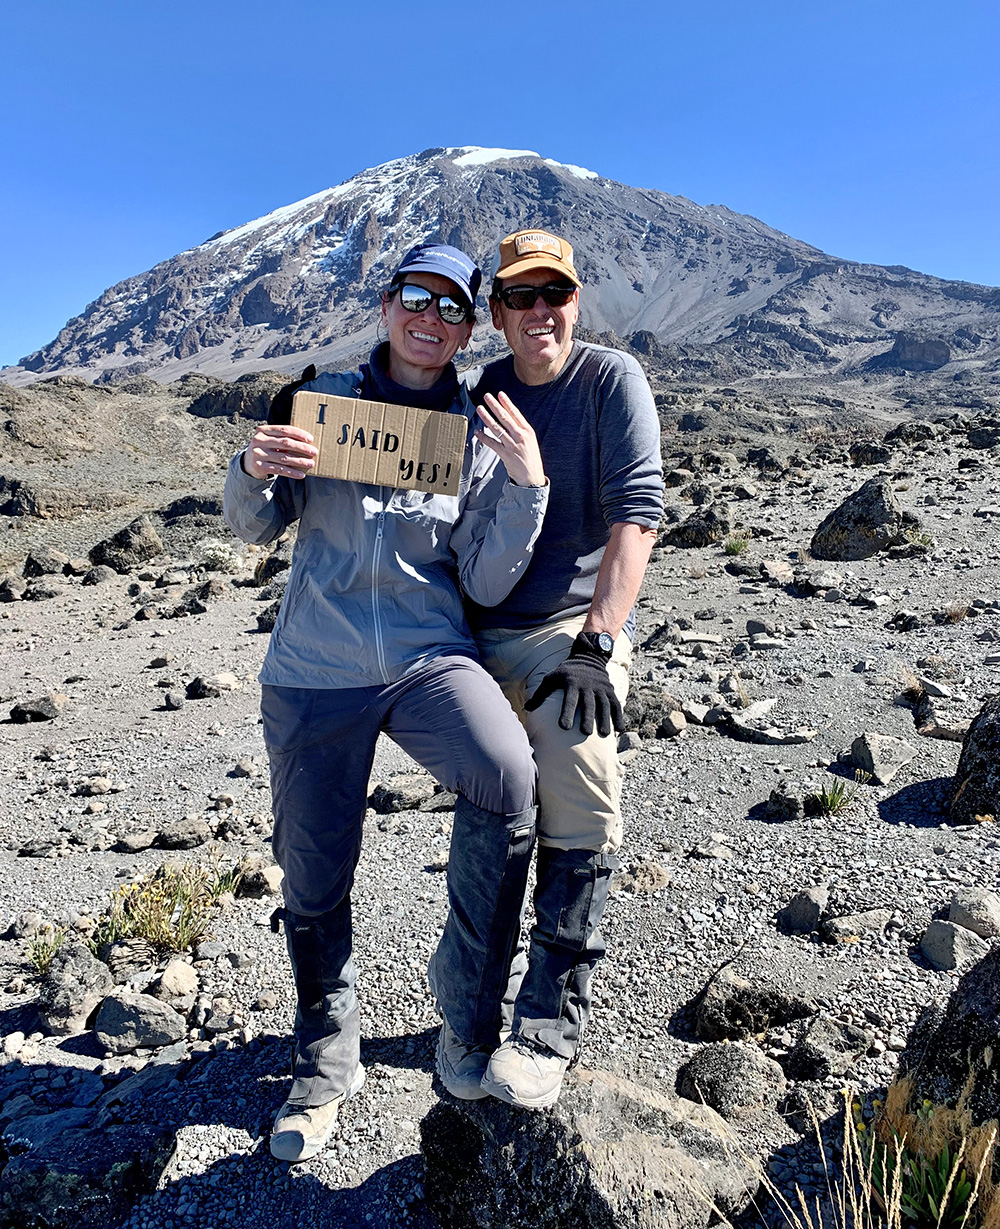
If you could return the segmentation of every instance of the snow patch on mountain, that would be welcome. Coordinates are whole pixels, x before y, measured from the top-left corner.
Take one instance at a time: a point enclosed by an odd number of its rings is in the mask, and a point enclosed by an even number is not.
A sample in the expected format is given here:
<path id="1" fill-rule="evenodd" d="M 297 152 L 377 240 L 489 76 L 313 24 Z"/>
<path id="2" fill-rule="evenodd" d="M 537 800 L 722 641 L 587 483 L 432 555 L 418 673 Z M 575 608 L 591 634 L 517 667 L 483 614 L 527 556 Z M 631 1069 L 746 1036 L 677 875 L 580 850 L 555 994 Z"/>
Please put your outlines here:
<path id="1" fill-rule="evenodd" d="M 489 148 L 470 146 L 460 147 L 466 151 L 452 161 L 455 166 L 462 167 L 485 165 L 498 160 L 528 157 L 540 158 L 538 152 L 527 150 L 512 150 L 500 148 Z"/>
<path id="2" fill-rule="evenodd" d="M 495 161 L 515 159 L 527 157 L 541 158 L 536 151 L 466 146 L 460 148 L 463 152 L 456 158 L 452 159 L 453 165 L 462 168 L 487 165 Z M 576 178 L 585 179 L 594 179 L 599 178 L 598 174 L 585 168 L 571 164 L 565 164 L 549 158 L 540 159 L 550 166 L 566 170 Z"/>
<path id="3" fill-rule="evenodd" d="M 259 229 L 283 222 L 309 207 L 321 201 L 325 202 L 343 193 L 347 189 L 345 184 L 336 188 L 326 189 L 292 204 L 278 208 L 272 212 L 226 232 L 220 236 L 209 240 L 199 246 L 204 249 L 214 245 L 222 246 L 243 238 Z"/>
<path id="4" fill-rule="evenodd" d="M 575 177 L 581 179 L 596 179 L 600 177 L 598 173 L 573 164 L 564 164 L 554 160 L 546 158 L 543 161 L 548 165 L 566 170 Z"/>

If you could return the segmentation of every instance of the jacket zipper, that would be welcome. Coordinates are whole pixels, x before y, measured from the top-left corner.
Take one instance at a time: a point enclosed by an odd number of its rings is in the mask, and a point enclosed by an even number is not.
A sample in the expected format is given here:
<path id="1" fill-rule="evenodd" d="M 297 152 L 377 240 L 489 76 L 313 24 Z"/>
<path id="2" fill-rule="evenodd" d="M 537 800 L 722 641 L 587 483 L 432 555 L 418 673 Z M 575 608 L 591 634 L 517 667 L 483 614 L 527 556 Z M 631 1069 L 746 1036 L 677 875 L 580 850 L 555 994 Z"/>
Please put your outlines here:
<path id="1" fill-rule="evenodd" d="M 386 512 L 385 507 L 385 488 L 380 486 L 380 499 L 383 505 L 376 518 L 376 536 L 374 550 L 372 574 L 372 608 L 375 645 L 377 662 L 385 684 L 390 682 L 385 662 L 378 587 L 378 577 Z"/>

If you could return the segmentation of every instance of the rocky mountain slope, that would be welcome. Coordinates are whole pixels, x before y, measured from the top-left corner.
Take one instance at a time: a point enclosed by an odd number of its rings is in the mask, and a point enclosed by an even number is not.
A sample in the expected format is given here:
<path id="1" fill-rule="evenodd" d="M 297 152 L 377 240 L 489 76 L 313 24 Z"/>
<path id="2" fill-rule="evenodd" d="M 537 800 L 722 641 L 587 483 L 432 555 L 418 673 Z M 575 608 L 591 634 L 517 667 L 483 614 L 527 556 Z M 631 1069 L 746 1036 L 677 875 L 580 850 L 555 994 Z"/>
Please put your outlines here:
<path id="1" fill-rule="evenodd" d="M 500 236 L 522 226 L 549 227 L 574 242 L 584 283 L 582 324 L 590 330 L 631 339 L 666 370 L 689 375 L 692 363 L 713 378 L 731 379 L 775 372 L 834 378 L 947 369 L 948 376 L 989 386 L 1000 379 L 1000 290 L 930 277 L 902 267 L 885 268 L 836 258 L 723 206 L 700 206 L 682 197 L 626 185 L 525 151 L 468 148 L 432 149 L 364 171 L 346 182 L 226 232 L 110 288 L 45 346 L 0 376 L 13 384 L 60 372 L 102 382 L 146 373 L 167 381 L 195 371 L 229 377 L 268 367 L 288 372 L 310 361 L 332 367 L 367 351 L 374 337 L 378 298 L 388 272 L 413 242 L 434 238 L 463 246 L 489 269 Z M 476 329 L 473 354 L 488 355 L 498 342 L 487 321 Z"/>

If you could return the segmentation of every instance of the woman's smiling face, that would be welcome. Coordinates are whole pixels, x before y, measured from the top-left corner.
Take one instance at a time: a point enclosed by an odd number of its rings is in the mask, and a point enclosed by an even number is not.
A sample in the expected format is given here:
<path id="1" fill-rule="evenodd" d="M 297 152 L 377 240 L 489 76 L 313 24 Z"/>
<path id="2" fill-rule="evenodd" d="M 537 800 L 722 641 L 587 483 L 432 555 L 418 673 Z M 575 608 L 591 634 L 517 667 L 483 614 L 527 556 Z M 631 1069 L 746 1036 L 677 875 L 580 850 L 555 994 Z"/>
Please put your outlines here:
<path id="1" fill-rule="evenodd" d="M 416 313 L 407 310 L 400 304 L 400 295 L 383 295 L 382 320 L 388 330 L 390 376 L 398 383 L 415 388 L 428 387 L 434 383 L 459 350 L 465 348 L 471 336 L 473 325 L 469 319 L 452 326 L 440 318 L 436 301 L 432 300 L 424 311 Z M 454 282 L 444 276 L 427 272 L 407 274 L 405 281 L 439 295 L 451 295 L 461 300 L 465 298 Z"/>

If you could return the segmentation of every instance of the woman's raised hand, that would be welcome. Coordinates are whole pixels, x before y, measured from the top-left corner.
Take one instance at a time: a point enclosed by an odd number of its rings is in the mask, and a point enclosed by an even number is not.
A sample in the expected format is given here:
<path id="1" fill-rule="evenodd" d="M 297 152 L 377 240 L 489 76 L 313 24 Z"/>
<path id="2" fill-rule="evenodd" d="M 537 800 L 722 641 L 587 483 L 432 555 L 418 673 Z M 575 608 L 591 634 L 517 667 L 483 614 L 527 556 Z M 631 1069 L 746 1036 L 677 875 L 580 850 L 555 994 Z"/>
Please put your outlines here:
<path id="1" fill-rule="evenodd" d="M 282 476 L 301 479 L 311 470 L 318 455 L 318 450 L 313 444 L 313 436 L 301 428 L 289 425 L 264 424 L 259 425 L 242 456 L 242 465 L 245 472 L 255 478 L 265 480 L 274 476 Z"/>
<path id="2" fill-rule="evenodd" d="M 517 486 L 545 486 L 546 477 L 534 430 L 504 391 L 500 393 L 498 398 L 486 393 L 484 407 L 478 407 L 477 412 L 486 429 L 480 428 L 476 433 L 478 439 L 499 455 L 511 480 Z"/>

